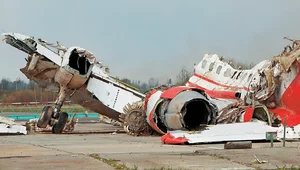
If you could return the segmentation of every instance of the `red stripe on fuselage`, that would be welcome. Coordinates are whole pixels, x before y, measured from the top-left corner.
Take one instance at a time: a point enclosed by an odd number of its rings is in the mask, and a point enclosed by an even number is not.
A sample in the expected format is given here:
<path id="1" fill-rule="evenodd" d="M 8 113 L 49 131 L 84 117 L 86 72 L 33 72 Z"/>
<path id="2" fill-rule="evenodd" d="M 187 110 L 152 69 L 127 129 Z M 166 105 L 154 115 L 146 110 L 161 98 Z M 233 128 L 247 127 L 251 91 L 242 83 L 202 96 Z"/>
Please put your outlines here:
<path id="1" fill-rule="evenodd" d="M 207 94 L 208 95 L 213 98 L 217 98 L 230 99 L 236 99 L 236 95 L 235 97 L 236 92 L 234 91 L 223 91 L 213 90 L 209 90 L 193 83 L 189 82 L 188 81 L 188 85 L 192 87 L 198 88 L 205 91 Z"/>
<path id="2" fill-rule="evenodd" d="M 240 90 L 242 89 L 248 91 L 249 91 L 249 88 L 245 87 L 232 86 L 223 84 L 220 83 L 212 80 L 208 78 L 195 73 L 194 72 L 194 76 L 204 80 L 208 82 L 216 85 L 219 86 L 231 89 L 237 89 L 235 90 L 240 89 Z"/>

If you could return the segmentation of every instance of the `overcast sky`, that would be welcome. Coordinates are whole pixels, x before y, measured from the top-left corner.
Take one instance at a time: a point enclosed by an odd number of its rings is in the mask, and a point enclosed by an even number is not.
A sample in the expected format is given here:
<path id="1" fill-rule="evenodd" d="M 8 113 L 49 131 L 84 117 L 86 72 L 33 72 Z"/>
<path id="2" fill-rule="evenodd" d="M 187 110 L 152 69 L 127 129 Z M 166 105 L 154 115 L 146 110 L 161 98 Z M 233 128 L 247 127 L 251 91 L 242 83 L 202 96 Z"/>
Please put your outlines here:
<path id="1" fill-rule="evenodd" d="M 199 63 L 205 53 L 215 53 L 226 58 L 233 58 L 243 62 L 252 62 L 256 63 L 264 59 L 270 59 L 274 55 L 279 54 L 288 41 L 283 40 L 284 35 L 300 39 L 300 26 L 299 22 L 300 14 L 300 1 L 294 0 L 251 0 L 246 1 L 240 0 L 159 0 L 69 0 L 0 0 L 0 32 L 17 32 L 54 42 L 58 40 L 66 46 L 80 46 L 91 51 L 105 64 L 110 67 L 111 73 L 115 76 L 147 81 L 152 76 L 164 81 L 169 77 L 174 78 L 183 66 L 192 71 L 194 63 Z M 0 47 L 0 77 L 8 77 L 13 80 L 18 77 L 26 79 L 19 69 L 25 65 L 25 54 L 1 42 Z"/>

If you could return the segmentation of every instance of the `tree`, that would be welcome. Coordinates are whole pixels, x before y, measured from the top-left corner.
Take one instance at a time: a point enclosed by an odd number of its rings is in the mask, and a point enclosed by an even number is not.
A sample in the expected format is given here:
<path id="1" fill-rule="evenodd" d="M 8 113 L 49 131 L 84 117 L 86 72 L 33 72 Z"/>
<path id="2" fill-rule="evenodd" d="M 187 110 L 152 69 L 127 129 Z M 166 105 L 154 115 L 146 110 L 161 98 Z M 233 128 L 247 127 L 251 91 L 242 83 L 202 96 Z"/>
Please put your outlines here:
<path id="1" fill-rule="evenodd" d="M 158 79 L 153 78 L 151 77 L 148 82 L 148 87 L 151 88 L 156 87 L 160 84 L 159 83 Z"/>
<path id="2" fill-rule="evenodd" d="M 8 90 L 9 82 L 6 78 L 2 78 L 1 83 L 1 90 Z"/>
<path id="3" fill-rule="evenodd" d="M 127 84 L 131 85 L 131 80 L 127 78 L 123 78 L 122 80 L 121 78 L 121 81 Z"/>
<path id="4" fill-rule="evenodd" d="M 141 92 L 146 92 L 149 88 L 147 84 L 146 83 L 142 83 L 140 87 L 139 88 Z"/>
<path id="5" fill-rule="evenodd" d="M 189 79 L 192 75 L 184 66 L 179 73 L 176 77 L 177 77 L 176 82 L 177 80 L 176 85 L 182 86 L 180 85 L 185 85 L 188 81 Z"/>
<path id="6" fill-rule="evenodd" d="M 172 81 L 173 80 L 169 79 L 167 84 L 170 85 L 172 85 Z"/>
<path id="7" fill-rule="evenodd" d="M 29 81 L 28 86 L 27 84 L 27 89 L 29 89 L 34 90 L 35 88 L 35 82 L 33 81 Z"/>

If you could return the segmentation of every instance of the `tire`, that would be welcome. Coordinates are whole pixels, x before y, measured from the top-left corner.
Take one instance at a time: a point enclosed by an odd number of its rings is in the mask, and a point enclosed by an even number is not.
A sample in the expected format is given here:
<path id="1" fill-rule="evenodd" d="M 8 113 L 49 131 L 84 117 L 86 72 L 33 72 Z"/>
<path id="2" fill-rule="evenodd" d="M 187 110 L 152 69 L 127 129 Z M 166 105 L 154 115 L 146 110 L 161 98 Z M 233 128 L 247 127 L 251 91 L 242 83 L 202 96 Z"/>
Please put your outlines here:
<path id="1" fill-rule="evenodd" d="M 59 116 L 58 121 L 53 125 L 52 129 L 52 133 L 57 134 L 58 134 L 62 133 L 65 126 L 67 122 L 68 118 L 68 114 L 65 112 L 61 112 Z"/>
<path id="2" fill-rule="evenodd" d="M 51 119 L 53 112 L 53 108 L 50 106 L 45 106 L 42 111 L 39 118 L 37 123 L 37 127 L 42 128 L 46 128 L 49 123 L 51 120 Z"/>

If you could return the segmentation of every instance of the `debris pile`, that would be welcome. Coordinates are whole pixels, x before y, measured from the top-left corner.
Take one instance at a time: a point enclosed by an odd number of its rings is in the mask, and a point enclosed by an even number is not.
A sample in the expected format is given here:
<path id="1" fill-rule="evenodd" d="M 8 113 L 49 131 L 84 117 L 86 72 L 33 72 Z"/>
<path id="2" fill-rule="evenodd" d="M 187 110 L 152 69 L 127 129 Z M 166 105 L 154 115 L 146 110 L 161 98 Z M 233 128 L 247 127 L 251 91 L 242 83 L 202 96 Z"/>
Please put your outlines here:
<path id="1" fill-rule="evenodd" d="M 26 127 L 16 123 L 14 119 L 12 119 L 5 117 L 0 116 L 0 134 L 4 135 L 13 134 L 22 134 L 26 135 L 27 133 Z"/>
<path id="2" fill-rule="evenodd" d="M 33 118 L 35 119 L 31 119 L 26 122 L 25 125 L 28 132 L 44 132 L 51 131 L 52 129 L 52 127 L 47 125 L 45 128 L 40 128 L 37 126 L 38 120 L 40 118 Z M 78 119 L 75 119 L 76 114 L 72 114 L 74 115 L 69 119 L 68 120 L 63 130 L 65 132 L 70 132 L 74 131 L 75 127 L 76 123 L 77 125 Z"/>

